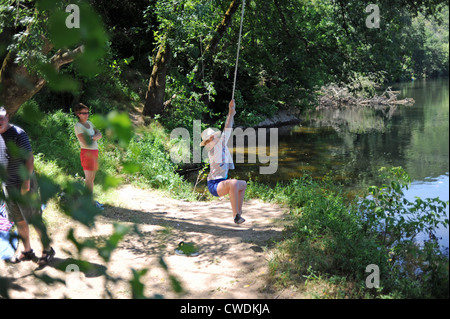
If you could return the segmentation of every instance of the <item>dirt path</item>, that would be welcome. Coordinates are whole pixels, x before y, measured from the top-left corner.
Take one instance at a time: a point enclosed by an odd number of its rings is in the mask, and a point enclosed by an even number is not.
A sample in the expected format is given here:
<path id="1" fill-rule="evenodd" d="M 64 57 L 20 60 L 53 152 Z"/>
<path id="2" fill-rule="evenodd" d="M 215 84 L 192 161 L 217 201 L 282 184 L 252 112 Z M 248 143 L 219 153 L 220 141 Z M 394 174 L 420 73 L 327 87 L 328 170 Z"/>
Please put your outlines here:
<path id="1" fill-rule="evenodd" d="M 76 239 L 105 238 L 113 232 L 113 223 L 132 225 L 136 223 L 141 234 L 131 233 L 126 236 L 112 256 L 108 269 L 109 274 L 129 280 L 132 276 L 132 269 L 150 269 L 141 281 L 146 285 L 145 296 L 161 295 L 165 298 L 242 298 L 246 299 L 273 298 L 301 298 L 302 296 L 293 292 L 275 291 L 268 282 L 268 262 L 271 252 L 271 243 L 282 235 L 283 225 L 286 210 L 278 206 L 254 200 L 246 201 L 244 205 L 244 216 L 247 222 L 239 227 L 232 222 L 230 205 L 227 198 L 210 202 L 199 202 L 191 203 L 168 198 L 155 191 L 140 189 L 126 185 L 116 191 L 111 202 L 105 205 L 104 215 L 98 219 L 96 230 L 89 230 L 82 226 L 76 227 Z M 56 269 L 55 265 L 73 258 L 76 250 L 73 244 L 64 238 L 71 221 L 61 216 L 60 222 L 50 224 L 49 228 L 57 255 L 54 261 L 43 269 L 36 270 L 36 263 L 26 262 L 16 265 L 7 265 L 0 261 L 1 275 L 6 276 L 11 281 L 10 298 L 103 298 L 105 284 L 104 277 L 99 274 L 106 264 L 92 251 L 83 252 L 83 258 L 91 263 L 94 270 L 84 273 L 67 273 Z M 112 293 L 114 298 L 131 298 L 131 287 L 125 280 L 117 283 L 108 283 L 107 287 Z M 193 242 L 199 249 L 199 257 L 187 257 L 176 255 L 174 251 L 180 241 Z M 169 277 L 159 264 L 160 255 L 164 258 L 170 272 L 180 281 L 185 292 L 177 295 L 171 288 Z M 66 281 L 66 284 L 58 283 L 52 286 L 45 286 L 33 276 L 33 272 L 41 276 L 46 274 Z M 34 240 L 33 247 L 38 248 L 39 244 Z"/>

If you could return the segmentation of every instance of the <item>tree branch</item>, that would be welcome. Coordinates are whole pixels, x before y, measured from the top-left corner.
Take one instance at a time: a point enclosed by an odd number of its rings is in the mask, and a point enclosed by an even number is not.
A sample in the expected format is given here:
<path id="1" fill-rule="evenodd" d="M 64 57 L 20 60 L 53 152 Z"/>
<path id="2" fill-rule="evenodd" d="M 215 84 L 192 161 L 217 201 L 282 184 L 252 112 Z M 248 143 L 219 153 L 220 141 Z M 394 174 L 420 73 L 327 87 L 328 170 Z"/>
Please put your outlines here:
<path id="1" fill-rule="evenodd" d="M 51 64 L 59 71 L 60 67 L 66 64 L 73 62 L 77 55 L 83 54 L 84 50 L 84 46 L 82 46 L 70 51 L 65 51 L 59 50 L 51 59 Z"/>
<path id="2" fill-rule="evenodd" d="M 10 116 L 14 115 L 20 107 L 20 106 L 31 98 L 45 86 L 46 82 L 45 78 L 40 76 L 34 75 L 29 72 L 25 66 L 14 63 L 14 54 L 10 52 L 5 59 L 0 70 L 0 82 L 1 86 L 0 95 L 0 103 L 5 106 Z M 81 54 L 84 49 L 83 45 L 73 50 L 60 50 L 54 54 L 51 59 L 51 63 L 57 71 L 64 65 L 73 62 L 77 55 Z M 46 44 L 44 50 L 51 50 L 51 45 Z"/>
<path id="3" fill-rule="evenodd" d="M 233 14 L 236 12 L 241 2 L 240 0 L 232 0 L 232 1 L 220 24 L 216 27 L 216 35 L 212 38 L 210 42 L 207 46 L 204 52 L 204 56 L 210 56 L 214 54 L 218 44 L 226 31 L 229 27 L 232 21 Z"/>

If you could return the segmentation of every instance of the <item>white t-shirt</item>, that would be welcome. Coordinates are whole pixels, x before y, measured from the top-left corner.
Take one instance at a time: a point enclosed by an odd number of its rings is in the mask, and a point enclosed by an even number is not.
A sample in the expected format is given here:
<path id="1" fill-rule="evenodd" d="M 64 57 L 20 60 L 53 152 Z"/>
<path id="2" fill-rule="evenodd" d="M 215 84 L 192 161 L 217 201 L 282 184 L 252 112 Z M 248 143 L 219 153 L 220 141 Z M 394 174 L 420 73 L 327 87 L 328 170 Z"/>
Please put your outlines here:
<path id="1" fill-rule="evenodd" d="M 86 134 L 90 136 L 92 139 L 92 137 L 95 133 L 94 129 L 94 125 L 89 121 L 85 122 L 89 125 L 89 129 L 79 122 L 76 123 L 74 129 L 75 127 L 75 132 L 77 136 L 80 134 Z M 98 145 L 97 141 L 91 140 L 91 144 L 81 142 L 80 140 L 80 145 L 82 149 L 98 150 Z M 88 142 L 86 138 L 85 137 L 86 142 Z"/>
<path id="2" fill-rule="evenodd" d="M 227 144 L 232 132 L 232 129 L 225 129 L 216 145 L 211 149 L 208 150 L 208 155 L 210 163 L 210 172 L 208 175 L 207 180 L 225 179 L 228 178 L 228 171 L 235 168 L 231 154 L 228 148 Z"/>

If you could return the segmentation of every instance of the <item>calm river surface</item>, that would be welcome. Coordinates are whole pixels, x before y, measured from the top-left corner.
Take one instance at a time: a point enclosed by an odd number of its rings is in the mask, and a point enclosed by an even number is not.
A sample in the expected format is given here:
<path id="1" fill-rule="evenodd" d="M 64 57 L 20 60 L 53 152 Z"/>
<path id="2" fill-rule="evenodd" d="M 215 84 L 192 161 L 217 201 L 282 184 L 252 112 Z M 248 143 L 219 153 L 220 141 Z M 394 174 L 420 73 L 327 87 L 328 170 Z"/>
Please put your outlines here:
<path id="1" fill-rule="evenodd" d="M 386 111 L 376 111 L 372 109 L 338 110 L 329 110 L 311 113 L 300 125 L 294 127 L 279 129 L 278 170 L 275 174 L 261 175 L 259 169 L 262 164 L 236 164 L 236 170 L 230 173 L 230 177 L 250 178 L 265 182 L 274 183 L 280 181 L 285 181 L 307 174 L 320 178 L 328 174 L 351 189 L 357 190 L 372 185 L 380 185 L 377 178 L 379 167 L 401 166 L 408 172 L 413 182 L 405 196 L 412 201 L 416 195 L 422 198 L 438 197 L 442 200 L 449 201 L 449 79 L 437 80 L 422 80 L 392 85 L 392 90 L 401 92 L 399 99 L 409 97 L 415 100 L 414 106 L 398 106 Z M 442 245 L 449 247 L 449 229 L 440 229 L 438 233 Z"/>

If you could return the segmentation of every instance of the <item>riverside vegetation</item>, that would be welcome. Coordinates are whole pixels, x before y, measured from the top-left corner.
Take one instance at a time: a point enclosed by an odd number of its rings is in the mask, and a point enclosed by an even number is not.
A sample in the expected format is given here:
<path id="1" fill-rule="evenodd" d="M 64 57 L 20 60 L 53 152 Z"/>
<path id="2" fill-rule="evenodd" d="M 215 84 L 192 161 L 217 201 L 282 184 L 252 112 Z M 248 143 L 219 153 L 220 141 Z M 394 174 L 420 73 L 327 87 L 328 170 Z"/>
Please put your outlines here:
<path id="1" fill-rule="evenodd" d="M 283 241 L 277 242 L 270 263 L 271 275 L 275 286 L 287 288 L 305 284 L 326 290 L 319 295 L 334 298 L 385 298 L 448 298 L 448 253 L 442 251 L 432 231 L 441 224 L 448 225 L 448 219 L 444 219 L 446 203 L 436 199 L 417 199 L 413 202 L 402 199 L 403 189 L 407 188 L 410 182 L 407 174 L 400 168 L 380 169 L 380 185 L 371 187 L 359 196 L 346 194 L 345 188 L 332 181 L 330 175 L 319 181 L 307 176 L 302 178 L 279 183 L 274 187 L 253 181 L 248 182 L 247 197 L 282 204 L 290 209 L 289 222 Z M 194 187 L 176 173 L 177 166 L 170 161 L 168 133 L 156 122 L 137 133 L 129 139 L 127 150 L 117 147 L 117 137 L 110 133 L 100 143 L 101 173 L 99 177 L 100 184 L 95 191 L 100 197 L 106 195 L 108 187 L 113 187 L 123 182 L 137 183 L 142 186 L 162 189 L 172 196 L 192 201 L 209 199 L 192 191 Z M 27 116 L 21 110 L 16 118 L 16 123 L 28 127 L 36 154 L 36 166 L 45 198 L 59 190 L 65 190 L 69 201 L 79 201 L 83 192 L 77 176 L 83 176 L 77 161 L 76 150 L 77 142 L 72 129 L 76 117 L 61 112 L 45 115 L 31 125 Z M 381 287 L 377 289 L 367 289 L 365 285 L 366 265 L 375 264 L 380 267 Z M 78 214 L 75 208 L 62 204 L 62 208 L 74 219 L 91 226 L 95 225 L 95 215 L 101 213 L 89 207 L 86 200 L 85 207 L 92 212 L 89 220 Z M 131 229 L 117 226 L 114 242 L 107 253 L 98 247 L 100 253 L 110 255 L 119 242 Z M 421 245 L 414 241 L 414 236 L 423 231 L 430 233 L 430 238 Z M 28 114 L 34 113 L 31 109 L 37 110 L 37 103 L 29 102 L 23 109 Z M 85 247 L 95 247 L 94 243 L 79 243 L 73 238 L 81 251 Z M 122 126 L 131 129 L 131 122 L 124 117 Z M 119 165 L 124 165 L 126 169 L 121 175 Z M 101 124 L 103 120 L 93 117 L 97 124 Z M 173 276 L 176 289 L 181 289 Z M 46 128 L 44 135 L 42 127 Z"/>
<path id="2" fill-rule="evenodd" d="M 94 194 L 101 198 L 120 183 L 133 183 L 166 191 L 170 195 L 190 201 L 200 200 L 193 186 L 176 173 L 182 168 L 171 162 L 169 132 L 176 127 L 191 128 L 193 120 L 202 119 L 206 126 L 210 123 L 224 124 L 223 106 L 229 95 L 237 33 L 231 22 L 239 18 L 234 13 L 241 2 L 184 0 L 174 7 L 171 1 L 136 1 L 131 4 L 112 0 L 102 7 L 80 2 L 81 15 L 89 17 L 79 30 L 64 28 L 66 1 L 27 1 L 19 2 L 0 0 L 0 61 L 3 61 L 0 80 L 0 99 L 15 115 L 12 121 L 26 129 L 32 142 L 43 202 L 54 206 L 73 220 L 92 228 L 100 211 L 92 207 L 92 199 L 80 180 L 83 173 L 78 162 L 78 145 L 73 130 L 75 120 L 70 105 L 78 99 L 89 105 L 93 113 L 92 120 L 105 134 L 100 143 L 100 167 Z M 417 199 L 414 203 L 402 199 L 402 190 L 410 184 L 406 173 L 400 168 L 381 169 L 380 183 L 357 196 L 347 194 L 345 189 L 327 177 L 317 181 L 309 177 L 281 182 L 274 187 L 249 180 L 247 197 L 279 203 L 289 208 L 289 224 L 281 241 L 274 243 L 270 263 L 273 284 L 281 289 L 304 286 L 320 288 L 331 298 L 448 298 L 448 252 L 442 252 L 432 232 L 441 224 L 448 225 L 448 219 L 442 218 L 447 204 L 437 199 Z M 377 81 L 383 82 L 426 76 L 448 75 L 448 5 L 442 1 L 379 1 L 386 24 L 380 31 L 368 29 L 357 21 L 367 18 L 357 2 L 308 1 L 291 6 L 289 1 L 275 0 L 267 6 L 258 1 L 250 1 L 245 22 L 242 47 L 239 82 L 236 98 L 241 110 L 237 119 L 242 125 L 253 125 L 285 108 L 293 108 L 300 112 L 313 105 L 321 87 L 332 84 L 354 88 L 377 75 Z M 78 241 L 70 230 L 67 237 L 80 252 L 87 248 L 94 249 L 107 265 L 113 252 L 128 234 L 139 230 L 116 224 L 113 235 L 100 245 L 94 241 Z M 366 266 L 376 264 L 380 269 L 380 288 L 366 289 Z M 130 284 L 135 298 L 143 298 L 145 270 L 134 271 Z M 160 265 L 168 274 L 174 292 L 183 291 L 181 285 L 161 257 Z M 423 229 L 430 233 L 430 239 L 421 245 L 414 241 L 414 236 Z M 8 297 L 8 281 L 0 277 L 0 297 Z M 129 119 L 137 113 L 145 114 L 144 120 L 134 123 Z M 106 265 L 103 275 L 107 281 L 121 280 L 108 274 Z M 81 269 L 88 267 L 88 262 L 73 259 Z M 40 278 L 51 285 L 53 278 Z M 115 30 L 108 35 L 105 29 Z"/>

